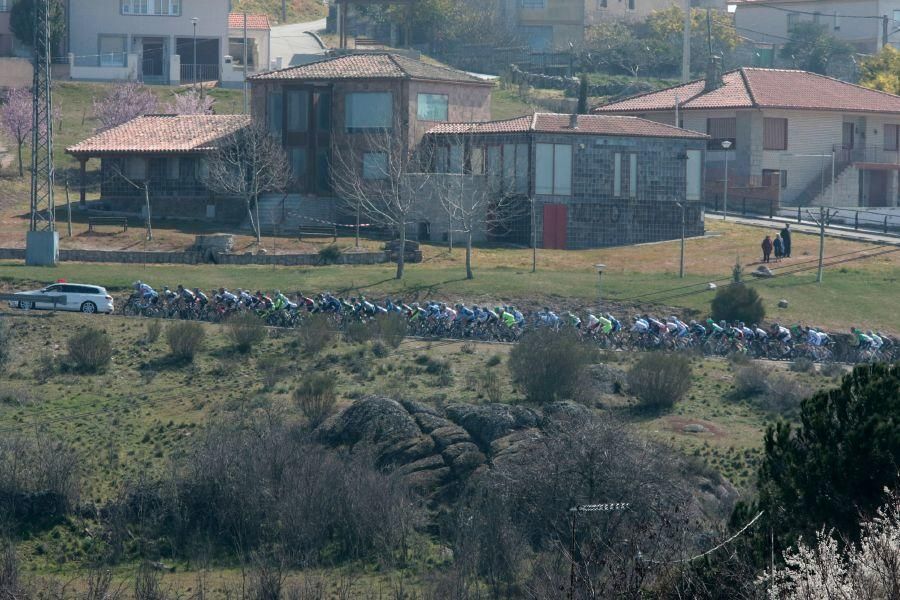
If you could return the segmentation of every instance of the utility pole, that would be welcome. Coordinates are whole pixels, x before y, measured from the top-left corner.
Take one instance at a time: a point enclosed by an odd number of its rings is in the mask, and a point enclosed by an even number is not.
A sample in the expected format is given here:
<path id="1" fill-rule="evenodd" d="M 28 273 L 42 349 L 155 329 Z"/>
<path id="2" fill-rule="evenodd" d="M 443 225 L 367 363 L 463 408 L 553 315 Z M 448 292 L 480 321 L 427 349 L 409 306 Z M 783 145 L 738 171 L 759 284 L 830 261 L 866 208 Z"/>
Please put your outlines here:
<path id="1" fill-rule="evenodd" d="M 533 194 L 531 197 L 531 222 L 532 268 L 532 273 L 536 273 L 536 224 L 535 201 Z"/>
<path id="2" fill-rule="evenodd" d="M 72 218 L 70 198 L 70 194 L 68 176 L 66 176 L 65 181 L 65 193 L 67 213 L 67 237 L 72 237 Z"/>
<path id="3" fill-rule="evenodd" d="M 685 271 L 685 214 L 686 208 L 685 204 L 676 201 L 676 205 L 681 209 L 681 233 L 680 256 L 680 260 L 679 277 L 684 279 Z"/>
<path id="4" fill-rule="evenodd" d="M 691 43 L 691 36 L 692 18 L 690 0 L 684 0 L 684 14 L 682 56 L 682 68 L 681 79 L 682 83 L 687 83 L 690 79 Z"/>
<path id="5" fill-rule="evenodd" d="M 831 210 L 824 207 L 819 207 L 819 214 L 818 218 L 807 210 L 807 213 L 810 217 L 819 227 L 819 255 L 816 282 L 821 283 L 823 279 L 824 261 L 825 228 L 830 222 L 830 220 L 834 214 Z"/>
<path id="6" fill-rule="evenodd" d="M 576 525 L 577 513 L 600 512 L 621 512 L 626 510 L 630 507 L 630 503 L 608 503 L 604 504 L 582 505 L 568 509 L 572 516 L 571 538 L 570 559 L 570 585 L 568 595 L 568 600 L 573 600 L 574 596 L 576 580 L 575 571 L 575 557 L 577 550 Z"/>
<path id="7" fill-rule="evenodd" d="M 282 18 L 281 20 L 282 24 L 285 24 L 287 20 L 287 0 L 282 0 L 282 7 L 281 12 Z"/>
<path id="8" fill-rule="evenodd" d="M 58 235 L 55 224 L 55 207 L 53 193 L 54 173 L 52 141 L 53 137 L 51 79 L 50 0 L 39 0 L 34 3 L 33 73 L 31 193 L 30 198 L 30 224 L 26 239 L 26 265 L 56 266 L 58 260 Z"/>
<path id="9" fill-rule="evenodd" d="M 882 47 L 887 47 L 889 43 L 889 23 L 890 21 L 888 15 L 883 15 L 882 20 Z"/>
<path id="10" fill-rule="evenodd" d="M 248 45 L 247 22 L 247 14 L 245 11 L 243 14 L 243 72 L 244 76 L 243 85 L 243 114 L 249 114 L 248 103 L 248 86 L 247 79 L 249 71 L 248 60 Z"/>
<path id="11" fill-rule="evenodd" d="M 145 180 L 144 185 L 145 204 L 146 216 L 146 239 L 152 241 L 151 212 L 149 189 L 148 182 Z"/>

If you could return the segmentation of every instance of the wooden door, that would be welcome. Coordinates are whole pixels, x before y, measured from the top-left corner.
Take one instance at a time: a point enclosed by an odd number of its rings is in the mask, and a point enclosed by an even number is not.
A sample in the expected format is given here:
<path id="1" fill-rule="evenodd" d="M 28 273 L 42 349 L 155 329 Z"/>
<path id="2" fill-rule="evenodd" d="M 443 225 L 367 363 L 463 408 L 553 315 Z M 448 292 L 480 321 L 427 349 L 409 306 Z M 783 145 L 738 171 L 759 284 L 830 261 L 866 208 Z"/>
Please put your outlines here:
<path id="1" fill-rule="evenodd" d="M 548 249 L 566 249 L 567 237 L 567 206 L 559 204 L 545 204 L 543 208 L 543 248 Z"/>

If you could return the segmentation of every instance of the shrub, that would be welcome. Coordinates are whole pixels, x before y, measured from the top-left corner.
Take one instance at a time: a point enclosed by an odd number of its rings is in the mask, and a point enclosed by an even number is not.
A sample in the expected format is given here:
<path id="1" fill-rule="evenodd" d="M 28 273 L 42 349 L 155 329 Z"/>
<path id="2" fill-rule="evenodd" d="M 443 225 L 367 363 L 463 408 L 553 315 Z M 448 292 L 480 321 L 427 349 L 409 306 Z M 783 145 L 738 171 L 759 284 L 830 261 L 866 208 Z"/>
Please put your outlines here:
<path id="1" fill-rule="evenodd" d="M 843 366 L 838 363 L 831 362 L 823 364 L 820 369 L 820 374 L 826 377 L 835 378 L 843 376 L 845 372 Z"/>
<path id="2" fill-rule="evenodd" d="M 5 319 L 0 319 L 0 374 L 4 371 L 10 362 L 12 355 L 11 349 L 12 347 L 12 334 L 11 329 Z"/>
<path id="3" fill-rule="evenodd" d="M 198 323 L 190 321 L 178 321 L 170 324 L 166 330 L 166 336 L 171 354 L 176 360 L 191 362 L 202 346 L 205 339 L 205 329 Z"/>
<path id="4" fill-rule="evenodd" d="M 389 353 L 388 349 L 382 341 L 377 340 L 372 344 L 371 348 L 373 355 L 378 358 L 385 358 Z"/>
<path id="5" fill-rule="evenodd" d="M 397 348 L 402 343 L 406 336 L 407 332 L 407 320 L 400 315 L 395 313 L 379 316 L 376 321 L 377 335 L 384 343 L 393 348 Z"/>
<path id="6" fill-rule="evenodd" d="M 336 245 L 333 244 L 320 249 L 318 253 L 319 261 L 323 264 L 330 264 L 338 262 L 342 256 L 342 250 Z"/>
<path id="7" fill-rule="evenodd" d="M 295 389 L 293 397 L 301 411 L 306 418 L 310 428 L 314 428 L 326 420 L 331 413 L 336 403 L 336 383 L 333 374 L 325 372 L 318 372 L 304 378 L 299 386 Z"/>
<path id="8" fill-rule="evenodd" d="M 70 337 L 68 341 L 68 349 L 69 357 L 77 370 L 89 373 L 96 372 L 108 365 L 113 353 L 111 339 L 105 331 L 94 328 L 86 328 Z"/>
<path id="9" fill-rule="evenodd" d="M 741 366 L 746 365 L 751 363 L 751 359 L 749 355 L 745 352 L 740 352 L 736 351 L 730 353 L 727 357 L 729 363 L 735 366 Z"/>
<path id="10" fill-rule="evenodd" d="M 768 378 L 766 392 L 757 398 L 757 404 L 765 410 L 781 414 L 791 412 L 797 408 L 805 396 L 806 391 L 803 385 L 793 377 L 786 373 L 772 373 Z"/>
<path id="11" fill-rule="evenodd" d="M 757 323 L 762 321 L 765 316 L 765 308 L 761 298 L 755 288 L 742 284 L 733 284 L 725 287 L 719 288 L 711 304 L 711 316 L 714 320 L 741 321 L 748 323 Z"/>
<path id="12" fill-rule="evenodd" d="M 241 353 L 247 353 L 257 344 L 266 339 L 267 335 L 267 331 L 262 320 L 254 314 L 247 312 L 231 317 L 226 324 L 226 333 L 237 351 Z"/>
<path id="13" fill-rule="evenodd" d="M 267 390 L 273 389 L 276 385 L 290 374 L 291 368 L 283 358 L 279 356 L 268 356 L 257 361 L 257 368 L 261 375 L 264 388 Z"/>
<path id="14" fill-rule="evenodd" d="M 495 369 L 487 368 L 482 372 L 480 384 L 480 390 L 491 403 L 500 403 L 502 399 L 502 383 Z"/>
<path id="15" fill-rule="evenodd" d="M 587 367 L 595 358 L 595 349 L 581 341 L 573 331 L 555 332 L 545 328 L 527 332 L 509 354 L 508 363 L 513 379 L 530 401 L 543 402 L 552 402 L 556 400 L 572 398 L 583 379 Z"/>
<path id="16" fill-rule="evenodd" d="M 364 343 L 372 339 L 374 335 L 374 328 L 363 322 L 357 321 L 358 322 L 353 322 L 344 329 L 343 337 L 346 342 L 357 344 Z"/>
<path id="17" fill-rule="evenodd" d="M 315 314 L 303 320 L 297 331 L 297 340 L 302 351 L 308 352 L 311 354 L 317 354 L 333 342 L 335 335 L 335 330 L 333 325 L 326 315 L 319 314 Z"/>
<path id="18" fill-rule="evenodd" d="M 768 370 L 758 365 L 750 364 L 740 368 L 736 371 L 734 379 L 737 397 L 744 398 L 764 393 L 767 389 L 768 383 Z"/>
<path id="19" fill-rule="evenodd" d="M 502 357 L 498 354 L 494 354 L 485 362 L 486 366 L 490 367 L 499 366 L 502 362 Z"/>
<path id="20" fill-rule="evenodd" d="M 690 361 L 687 357 L 679 354 L 655 353 L 648 353 L 632 367 L 627 376 L 627 382 L 630 390 L 639 400 L 643 406 L 653 409 L 660 409 L 671 408 L 677 402 L 683 398 L 690 388 L 692 376 L 692 369 Z"/>
<path id="21" fill-rule="evenodd" d="M 147 321 L 146 330 L 144 341 L 147 345 L 153 344 L 158 340 L 162 332 L 162 324 L 160 320 L 156 319 L 151 319 Z"/>
<path id="22" fill-rule="evenodd" d="M 803 373 L 808 373 L 814 370 L 815 366 L 814 362 L 810 358 L 800 356 L 793 361 L 789 364 L 789 369 L 794 372 Z"/>

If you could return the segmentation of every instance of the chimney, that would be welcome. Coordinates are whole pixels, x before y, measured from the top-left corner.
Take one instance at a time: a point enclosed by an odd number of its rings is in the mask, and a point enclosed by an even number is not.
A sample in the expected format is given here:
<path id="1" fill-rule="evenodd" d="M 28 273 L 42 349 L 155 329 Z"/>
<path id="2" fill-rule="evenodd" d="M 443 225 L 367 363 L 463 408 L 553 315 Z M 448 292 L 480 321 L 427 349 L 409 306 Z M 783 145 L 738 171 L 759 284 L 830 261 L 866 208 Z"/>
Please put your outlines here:
<path id="1" fill-rule="evenodd" d="M 570 120 L 569 127 L 571 129 L 577 129 L 578 127 L 578 114 L 573 112 L 570 116 Z"/>
<path id="2" fill-rule="evenodd" d="M 719 57 L 714 55 L 709 58 L 707 66 L 704 90 L 704 92 L 709 92 L 721 87 L 724 85 L 718 67 L 718 63 Z"/>

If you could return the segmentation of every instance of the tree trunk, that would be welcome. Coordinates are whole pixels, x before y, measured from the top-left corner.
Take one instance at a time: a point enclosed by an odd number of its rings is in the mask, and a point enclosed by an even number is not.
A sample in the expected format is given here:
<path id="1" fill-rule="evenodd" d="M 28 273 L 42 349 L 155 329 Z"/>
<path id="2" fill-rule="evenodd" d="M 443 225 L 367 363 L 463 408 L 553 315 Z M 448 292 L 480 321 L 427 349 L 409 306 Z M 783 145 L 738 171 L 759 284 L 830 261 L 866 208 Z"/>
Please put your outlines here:
<path id="1" fill-rule="evenodd" d="M 261 224 L 259 216 L 259 206 L 258 195 L 254 195 L 254 205 L 256 216 L 256 229 L 257 247 L 257 251 L 261 246 Z"/>
<path id="2" fill-rule="evenodd" d="M 466 278 L 470 280 L 474 278 L 471 265 L 472 245 L 472 234 L 471 230 L 467 233 L 466 252 L 466 256 L 465 260 L 466 264 Z"/>
<path id="3" fill-rule="evenodd" d="M 253 211 L 252 198 L 248 196 L 246 200 L 246 205 L 248 213 L 248 218 L 253 232 L 257 238 L 257 243 L 259 243 L 259 229 L 254 217 Z"/>
<path id="4" fill-rule="evenodd" d="M 405 253 L 406 233 L 405 223 L 401 223 L 399 230 L 400 241 L 397 262 L 396 280 L 402 279 L 404 272 Z"/>
<path id="5" fill-rule="evenodd" d="M 356 207 L 356 217 L 355 240 L 355 247 L 358 249 L 360 245 L 360 213 L 361 211 L 360 202 L 357 198 Z"/>
<path id="6" fill-rule="evenodd" d="M 18 145 L 18 169 L 20 178 L 24 176 L 23 161 L 23 146 L 24 144 L 20 142 Z"/>

